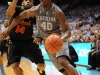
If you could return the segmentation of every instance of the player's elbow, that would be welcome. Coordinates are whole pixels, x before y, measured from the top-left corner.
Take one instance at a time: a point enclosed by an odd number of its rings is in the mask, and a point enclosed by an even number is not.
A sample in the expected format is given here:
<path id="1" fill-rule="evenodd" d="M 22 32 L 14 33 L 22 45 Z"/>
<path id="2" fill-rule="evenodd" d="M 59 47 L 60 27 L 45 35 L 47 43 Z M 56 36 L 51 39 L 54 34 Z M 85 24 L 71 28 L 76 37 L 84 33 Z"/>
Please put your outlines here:
<path id="1" fill-rule="evenodd" d="M 15 12 L 16 11 L 11 11 L 7 10 L 6 13 L 6 17 L 11 18 Z"/>
<path id="2" fill-rule="evenodd" d="M 21 13 L 17 16 L 21 19 L 29 18 L 28 13 L 27 12 L 23 12 Z"/>
<path id="3" fill-rule="evenodd" d="M 11 18 L 13 16 L 14 12 L 9 12 L 7 11 L 6 13 L 6 17 Z"/>
<path id="4" fill-rule="evenodd" d="M 13 16 L 10 14 L 6 14 L 6 17 L 11 18 Z"/>

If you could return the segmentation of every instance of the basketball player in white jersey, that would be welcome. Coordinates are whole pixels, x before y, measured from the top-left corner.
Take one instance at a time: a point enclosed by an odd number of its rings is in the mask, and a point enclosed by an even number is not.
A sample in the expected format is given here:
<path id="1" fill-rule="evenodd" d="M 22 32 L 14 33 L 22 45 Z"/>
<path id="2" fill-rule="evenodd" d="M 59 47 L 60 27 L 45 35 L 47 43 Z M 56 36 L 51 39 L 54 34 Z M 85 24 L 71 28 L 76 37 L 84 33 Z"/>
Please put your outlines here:
<path id="1" fill-rule="evenodd" d="M 47 52 L 51 60 L 55 66 L 55 68 L 56 66 L 58 70 L 62 68 L 62 66 L 65 70 L 65 74 L 63 71 L 64 75 L 79 75 L 78 73 L 73 66 L 69 63 L 68 58 L 69 60 L 69 53 L 68 44 L 69 43 L 65 42 L 67 38 L 69 38 L 71 36 L 71 32 L 69 26 L 66 21 L 66 18 L 64 14 L 60 8 L 50 0 L 40 0 L 41 3 L 40 4 L 29 9 L 24 11 L 15 18 L 9 27 L 8 30 L 2 33 L 2 39 L 9 35 L 11 30 L 19 23 L 22 19 L 27 18 L 31 16 L 36 16 L 37 26 L 38 24 L 38 30 L 39 36 L 40 36 L 45 40 L 46 37 L 53 33 L 57 33 L 57 34 L 61 35 L 61 38 L 64 42 L 63 46 L 61 50 L 55 54 Z M 35 41 L 38 39 L 34 40 Z"/>
<path id="2" fill-rule="evenodd" d="M 0 40 L 0 68 L 1 72 L 0 75 L 6 75 L 5 71 L 4 70 L 3 59 L 2 56 L 3 58 L 3 53 L 7 51 L 8 51 L 8 47 L 6 46 L 7 42 L 7 38 L 3 39 L 5 40 Z M 4 22 L 1 26 L 1 28 L 0 33 L 1 33 L 6 30 L 9 24 L 9 22 L 6 18 L 6 20 L 4 20 Z M 1 35 L 0 34 L 0 36 L 1 36 Z"/>

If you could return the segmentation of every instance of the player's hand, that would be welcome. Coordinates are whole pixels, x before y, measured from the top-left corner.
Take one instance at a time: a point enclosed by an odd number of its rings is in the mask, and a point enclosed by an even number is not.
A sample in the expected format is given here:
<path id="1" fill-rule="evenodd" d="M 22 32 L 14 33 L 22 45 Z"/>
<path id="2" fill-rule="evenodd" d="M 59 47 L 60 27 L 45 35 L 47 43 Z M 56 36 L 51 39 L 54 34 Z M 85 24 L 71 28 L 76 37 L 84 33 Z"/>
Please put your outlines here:
<path id="1" fill-rule="evenodd" d="M 53 33 L 50 35 L 56 35 L 60 36 L 60 38 L 63 40 L 61 41 L 65 41 L 64 37 L 63 39 L 62 36 L 59 35 L 58 33 Z"/>
<path id="2" fill-rule="evenodd" d="M 60 35 L 57 33 L 51 33 L 53 34 L 49 34 L 52 35 Z"/>
<path id="3" fill-rule="evenodd" d="M 33 42 L 38 44 L 41 45 L 42 43 L 42 39 L 40 38 L 35 38 Z"/>
<path id="4" fill-rule="evenodd" d="M 53 33 L 49 35 L 59 35 L 57 36 L 62 37 L 57 33 Z"/>
<path id="5" fill-rule="evenodd" d="M 11 33 L 7 30 L 6 30 L 0 34 L 0 40 L 3 40 Z"/>
<path id="6" fill-rule="evenodd" d="M 53 33 L 49 35 L 57 35 L 63 40 L 61 41 L 65 41 L 65 39 L 64 39 L 57 33 Z"/>

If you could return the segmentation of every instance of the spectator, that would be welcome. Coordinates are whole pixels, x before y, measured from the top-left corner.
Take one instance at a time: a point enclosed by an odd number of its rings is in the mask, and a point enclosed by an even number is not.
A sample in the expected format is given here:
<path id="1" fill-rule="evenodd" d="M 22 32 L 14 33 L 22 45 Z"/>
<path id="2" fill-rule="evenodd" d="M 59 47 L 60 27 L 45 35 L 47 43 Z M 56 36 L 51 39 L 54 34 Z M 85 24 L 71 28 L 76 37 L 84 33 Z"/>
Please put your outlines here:
<path id="1" fill-rule="evenodd" d="M 88 63 L 89 67 L 87 67 L 88 70 L 95 69 L 96 68 L 95 63 L 96 65 L 95 54 L 92 52 L 95 52 L 96 48 L 96 36 L 93 34 L 91 34 L 90 38 L 91 40 L 91 44 L 90 42 L 91 48 L 91 50 L 88 55 Z"/>

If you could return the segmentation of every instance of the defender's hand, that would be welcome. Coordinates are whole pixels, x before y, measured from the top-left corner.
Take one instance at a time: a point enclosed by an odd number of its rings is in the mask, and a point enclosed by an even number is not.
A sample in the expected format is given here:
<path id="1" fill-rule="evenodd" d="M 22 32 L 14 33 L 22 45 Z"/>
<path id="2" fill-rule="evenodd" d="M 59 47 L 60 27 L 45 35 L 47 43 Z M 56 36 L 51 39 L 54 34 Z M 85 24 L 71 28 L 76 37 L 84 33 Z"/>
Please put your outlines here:
<path id="1" fill-rule="evenodd" d="M 38 44 L 42 44 L 42 39 L 40 38 L 35 38 L 33 42 L 34 42 Z"/>
<path id="2" fill-rule="evenodd" d="M 0 40 L 3 40 L 11 33 L 7 30 L 6 30 L 0 34 Z"/>

